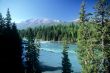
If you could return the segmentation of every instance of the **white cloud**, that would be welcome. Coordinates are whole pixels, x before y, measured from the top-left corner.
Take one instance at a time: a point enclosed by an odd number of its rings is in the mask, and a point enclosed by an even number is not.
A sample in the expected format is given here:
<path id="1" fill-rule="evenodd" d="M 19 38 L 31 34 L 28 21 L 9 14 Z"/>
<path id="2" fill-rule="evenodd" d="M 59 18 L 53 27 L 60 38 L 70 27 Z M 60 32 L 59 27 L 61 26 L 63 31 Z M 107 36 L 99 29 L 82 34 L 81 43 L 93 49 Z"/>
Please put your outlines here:
<path id="1" fill-rule="evenodd" d="M 77 22 L 81 19 L 78 18 L 74 20 L 73 21 L 73 22 Z"/>

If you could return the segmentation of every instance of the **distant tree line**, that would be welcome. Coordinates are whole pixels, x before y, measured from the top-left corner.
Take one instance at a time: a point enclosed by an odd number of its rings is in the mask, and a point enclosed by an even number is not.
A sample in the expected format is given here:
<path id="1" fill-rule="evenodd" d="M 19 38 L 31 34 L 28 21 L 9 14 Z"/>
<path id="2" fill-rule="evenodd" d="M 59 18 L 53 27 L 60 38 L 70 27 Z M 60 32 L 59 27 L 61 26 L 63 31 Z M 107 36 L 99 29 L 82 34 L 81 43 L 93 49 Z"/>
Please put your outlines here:
<path id="1" fill-rule="evenodd" d="M 63 39 L 65 36 L 66 34 L 67 36 L 68 43 L 69 42 L 76 42 L 77 35 L 78 25 L 75 25 L 74 23 L 70 23 L 66 25 L 63 25 L 63 24 L 48 26 L 42 26 L 34 28 L 33 27 L 33 31 L 34 33 L 36 38 L 39 39 L 53 41 L 51 40 L 56 41 L 63 41 Z M 21 37 L 25 37 L 27 34 L 29 29 L 22 29 L 24 30 L 20 30 L 19 32 L 21 36 Z"/>

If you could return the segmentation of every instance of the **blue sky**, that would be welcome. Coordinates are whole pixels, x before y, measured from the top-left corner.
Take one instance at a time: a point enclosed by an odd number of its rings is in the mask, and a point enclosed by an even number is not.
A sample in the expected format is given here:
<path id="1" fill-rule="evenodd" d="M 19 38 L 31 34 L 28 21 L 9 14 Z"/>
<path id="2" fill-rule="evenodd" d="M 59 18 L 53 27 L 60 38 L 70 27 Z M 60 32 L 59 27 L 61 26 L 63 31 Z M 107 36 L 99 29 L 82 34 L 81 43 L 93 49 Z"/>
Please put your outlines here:
<path id="1" fill-rule="evenodd" d="M 82 1 L 83 0 L 0 0 L 0 11 L 3 15 L 4 17 L 6 14 L 7 8 L 11 9 L 10 10 L 10 11 L 13 21 L 18 22 L 33 18 L 38 18 L 43 19 L 41 18 L 54 19 L 66 21 L 69 21 L 77 19 L 79 17 L 80 5 Z M 93 8 L 94 2 L 96 0 L 86 0 L 86 10 L 89 12 L 93 12 Z"/>

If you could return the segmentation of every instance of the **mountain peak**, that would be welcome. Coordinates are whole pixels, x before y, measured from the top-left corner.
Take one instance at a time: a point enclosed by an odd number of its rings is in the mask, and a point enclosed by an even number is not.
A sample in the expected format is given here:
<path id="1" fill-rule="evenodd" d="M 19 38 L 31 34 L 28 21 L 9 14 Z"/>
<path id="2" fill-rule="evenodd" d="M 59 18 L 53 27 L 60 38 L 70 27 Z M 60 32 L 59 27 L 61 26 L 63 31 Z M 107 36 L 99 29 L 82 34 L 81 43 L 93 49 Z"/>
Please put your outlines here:
<path id="1" fill-rule="evenodd" d="M 44 23 L 58 23 L 63 21 L 59 20 L 53 20 L 45 18 L 43 19 L 29 19 L 22 22 L 20 23 L 35 23 L 39 24 Z"/>
<path id="2" fill-rule="evenodd" d="M 21 22 L 17 24 L 17 28 L 20 29 L 24 29 L 25 28 L 38 26 L 43 25 L 52 25 L 58 23 L 56 24 L 61 23 L 65 23 L 63 21 L 59 20 L 54 20 L 45 18 L 43 19 L 39 19 L 33 18 L 35 19 L 29 19 Z"/>

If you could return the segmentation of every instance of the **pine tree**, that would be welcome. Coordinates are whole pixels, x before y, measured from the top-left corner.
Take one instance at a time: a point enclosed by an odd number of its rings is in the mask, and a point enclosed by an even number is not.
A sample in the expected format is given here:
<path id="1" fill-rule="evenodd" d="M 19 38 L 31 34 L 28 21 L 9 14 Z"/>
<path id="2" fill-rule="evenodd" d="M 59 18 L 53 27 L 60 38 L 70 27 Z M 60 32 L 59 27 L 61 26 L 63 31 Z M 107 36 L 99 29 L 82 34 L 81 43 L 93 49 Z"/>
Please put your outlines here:
<path id="1" fill-rule="evenodd" d="M 16 54 L 16 58 L 14 59 L 18 60 L 16 62 L 16 73 L 24 73 L 24 70 L 22 62 L 22 57 L 21 59 L 22 53 L 22 48 L 21 44 L 22 46 L 22 41 L 17 29 L 16 24 L 14 23 L 12 23 L 12 31 L 13 37 L 12 35 L 13 41 L 12 39 L 13 43 L 13 48 L 17 48 L 15 50 Z"/>
<path id="2" fill-rule="evenodd" d="M 27 52 L 28 50 L 27 55 L 27 73 L 41 73 L 40 65 L 39 60 L 39 46 L 36 47 L 35 44 L 34 40 L 35 41 L 34 33 L 32 29 L 33 28 L 29 28 L 27 34 L 28 42 L 29 44 L 28 45 Z"/>
<path id="3" fill-rule="evenodd" d="M 4 26 L 5 24 L 4 17 L 3 19 L 1 12 L 0 15 L 0 35 L 3 35 L 4 31 L 3 33 L 4 30 Z"/>
<path id="4" fill-rule="evenodd" d="M 80 24 L 78 31 L 78 36 L 77 41 L 79 49 L 78 47 L 79 60 L 80 59 L 81 60 L 82 70 L 83 73 L 86 72 L 84 73 L 88 72 L 87 68 L 88 69 L 86 65 L 87 63 L 86 57 L 85 54 L 87 53 L 86 50 L 88 48 L 84 48 L 86 47 L 85 43 L 86 45 L 86 38 L 87 40 L 86 35 L 86 31 L 87 33 L 86 29 L 88 29 L 84 26 L 87 26 L 85 24 L 86 20 L 85 22 L 86 17 L 85 6 L 85 1 L 83 1 L 81 5 L 80 16 L 80 22 L 81 26 Z M 86 71 L 85 72 L 85 70 L 86 70 Z"/>
<path id="5" fill-rule="evenodd" d="M 21 59 L 21 52 L 22 54 L 21 49 L 22 49 L 21 46 L 21 41 L 15 25 L 15 24 L 12 23 L 11 21 L 11 17 L 9 9 L 8 8 L 7 14 L 5 19 L 3 18 L 1 14 L 0 15 L 0 31 L 1 29 L 0 34 L 0 49 L 1 47 L 0 56 L 1 60 L 0 61 L 1 70 L 0 72 L 6 73 L 8 71 L 10 73 L 24 73 L 22 66 Z M 13 26 L 11 25 L 13 24 Z M 5 56 L 4 54 L 5 52 Z"/>
<path id="6" fill-rule="evenodd" d="M 81 24 L 82 22 L 83 26 L 86 21 L 86 16 L 85 5 L 85 1 L 83 0 L 81 5 L 80 14 L 80 22 Z"/>
<path id="7" fill-rule="evenodd" d="M 68 52 L 67 39 L 65 39 L 64 42 L 64 48 L 62 54 L 63 54 L 62 63 L 62 73 L 71 73 L 72 72 L 71 68 L 71 64 L 69 59 L 68 56 Z M 66 35 L 66 37 L 67 37 L 67 36 Z"/>
<path id="8" fill-rule="evenodd" d="M 102 53 L 103 53 L 102 62 L 101 64 L 103 64 L 103 66 L 101 70 L 101 71 L 106 73 L 110 73 L 110 54 L 109 56 L 110 51 L 110 47 L 109 43 L 110 45 L 109 39 L 110 41 L 109 36 L 110 38 L 109 29 L 109 23 L 108 23 L 110 16 L 109 14 L 110 10 L 110 4 L 109 0 L 98 0 L 95 7 L 95 14 L 96 20 L 95 18 L 96 23 L 99 27 L 98 31 L 97 32 L 101 33 L 99 37 L 101 38 L 99 39 L 97 39 L 101 42 L 97 44 L 100 44 L 100 48 Z"/>
<path id="9" fill-rule="evenodd" d="M 89 22 L 88 15 L 91 15 L 91 13 L 87 14 L 85 10 L 85 1 L 83 1 L 81 5 L 80 16 L 80 22 L 81 20 L 80 24 L 82 25 L 79 26 L 78 33 L 77 41 L 78 45 L 78 51 L 77 49 L 78 54 L 82 67 L 82 72 L 85 73 L 97 73 L 98 65 L 97 67 L 97 62 L 95 62 L 99 59 L 95 59 L 98 57 L 94 55 L 96 55 L 94 51 L 96 49 L 93 47 L 97 46 L 95 45 L 96 41 L 95 37 L 97 36 L 97 33 L 95 33 L 96 31 L 96 26 L 93 25 L 93 23 Z M 96 35 L 93 34 L 94 32 L 95 34 Z"/>
<path id="10" fill-rule="evenodd" d="M 11 21 L 11 17 L 10 13 L 9 8 L 8 8 L 6 16 L 5 21 L 6 26 L 4 26 L 8 29 L 6 29 L 7 35 L 8 33 L 11 29 L 11 25 L 12 25 Z"/>

